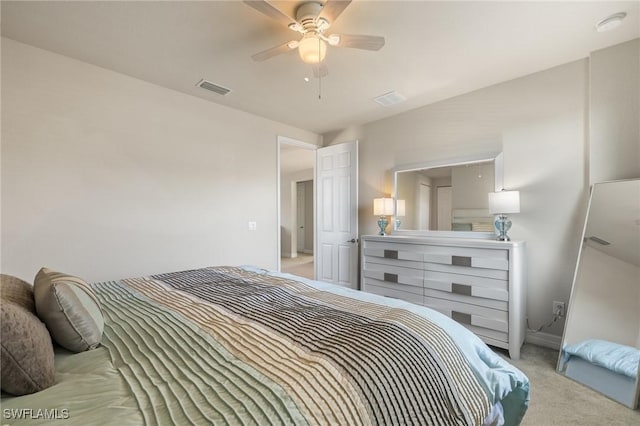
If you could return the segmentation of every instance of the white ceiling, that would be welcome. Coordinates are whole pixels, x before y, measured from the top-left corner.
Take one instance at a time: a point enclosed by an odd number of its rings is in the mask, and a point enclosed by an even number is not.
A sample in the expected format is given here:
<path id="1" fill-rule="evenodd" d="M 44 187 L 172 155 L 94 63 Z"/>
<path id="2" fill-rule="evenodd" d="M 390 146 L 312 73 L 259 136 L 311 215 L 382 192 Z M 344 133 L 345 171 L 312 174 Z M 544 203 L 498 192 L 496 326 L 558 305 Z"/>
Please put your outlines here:
<path id="1" fill-rule="evenodd" d="M 323 133 L 384 118 L 414 108 L 588 56 L 590 52 L 640 36 L 639 2 L 595 2 L 371 1 L 355 0 L 337 20 L 328 33 L 383 35 L 387 44 L 378 52 L 330 47 L 326 60 L 330 74 L 321 80 L 322 100 L 318 100 L 319 82 L 313 78 L 307 83 L 302 79 L 312 72 L 293 51 L 261 63 L 252 61 L 252 54 L 297 38 L 296 34 L 240 1 L 191 2 L 20 2 L 2 1 L 2 36 L 26 43 L 221 104 L 318 133 Z M 613 31 L 598 34 L 594 29 L 594 23 L 621 10 L 628 14 L 622 26 Z M 373 102 L 373 98 L 394 90 L 406 96 L 407 102 L 384 108 Z M 233 90 L 225 98 L 194 86 L 203 78 Z M 272 1 L 290 15 L 298 2 Z"/>

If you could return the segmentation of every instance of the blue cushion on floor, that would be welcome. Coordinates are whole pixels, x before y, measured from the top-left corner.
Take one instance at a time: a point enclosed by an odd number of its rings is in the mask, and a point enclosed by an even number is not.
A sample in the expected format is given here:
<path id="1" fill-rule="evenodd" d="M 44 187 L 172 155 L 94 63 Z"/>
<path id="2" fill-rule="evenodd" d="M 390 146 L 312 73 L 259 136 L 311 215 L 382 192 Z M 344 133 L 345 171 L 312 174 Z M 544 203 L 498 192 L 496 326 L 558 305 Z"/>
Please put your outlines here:
<path id="1" fill-rule="evenodd" d="M 636 348 L 603 340 L 591 339 L 567 346 L 563 349 L 565 362 L 572 356 L 577 356 L 593 364 L 627 376 L 634 379 L 637 377 L 640 360 L 640 350 Z"/>

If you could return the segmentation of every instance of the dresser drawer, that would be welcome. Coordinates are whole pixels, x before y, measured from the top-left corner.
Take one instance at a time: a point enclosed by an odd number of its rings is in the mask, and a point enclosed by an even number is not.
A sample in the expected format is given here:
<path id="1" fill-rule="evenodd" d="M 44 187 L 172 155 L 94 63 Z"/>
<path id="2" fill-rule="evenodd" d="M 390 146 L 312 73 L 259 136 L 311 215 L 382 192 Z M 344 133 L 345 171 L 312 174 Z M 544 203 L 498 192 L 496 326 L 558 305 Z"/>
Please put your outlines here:
<path id="1" fill-rule="evenodd" d="M 366 256 L 390 260 L 410 261 L 423 263 L 424 257 L 420 245 L 408 244 L 390 244 L 379 242 L 367 242 L 362 253 Z"/>
<path id="2" fill-rule="evenodd" d="M 433 271 L 424 271 L 424 285 L 425 289 L 429 289 L 438 290 L 450 293 L 462 294 L 471 296 L 499 300 L 508 302 L 509 298 L 508 287 L 508 281 L 504 280 L 480 277 L 476 276 Z"/>
<path id="3" fill-rule="evenodd" d="M 371 280 L 367 280 L 365 284 L 366 288 L 366 292 L 388 297 L 402 300 L 419 305 L 422 305 L 423 295 L 417 293 L 403 290 L 411 290 L 411 286 L 401 286 L 391 287 L 382 283 Z"/>
<path id="4" fill-rule="evenodd" d="M 375 264 L 392 266 L 422 270 L 424 269 L 424 263 L 422 262 L 406 260 L 402 260 L 373 256 L 365 255 L 363 258 L 364 266 L 372 264 Z"/>
<path id="5" fill-rule="evenodd" d="M 468 304 L 504 311 L 508 311 L 508 302 L 506 301 L 492 299 L 480 297 L 476 297 L 464 294 L 430 289 L 424 289 L 424 294 L 426 298 L 434 297 L 436 298 Z"/>
<path id="6" fill-rule="evenodd" d="M 442 272 L 446 273 L 464 275 L 474 276 L 499 280 L 508 280 L 509 271 L 507 270 L 482 268 L 468 267 L 464 266 L 450 265 L 439 263 L 426 262 L 423 264 L 426 271 Z"/>
<path id="7" fill-rule="evenodd" d="M 423 286 L 424 271 L 417 269 L 383 264 L 369 263 L 365 263 L 363 270 L 364 277 L 394 284 L 414 286 L 419 294 L 422 292 Z"/>
<path id="8" fill-rule="evenodd" d="M 465 324 L 497 331 L 507 333 L 509 329 L 508 324 L 508 312 L 502 310 L 494 309 L 462 302 L 425 296 L 423 304 L 426 306 L 441 312 L 459 322 Z"/>
<path id="9" fill-rule="evenodd" d="M 509 266 L 508 250 L 496 249 L 473 248 L 442 246 L 425 246 L 422 250 L 424 254 L 424 261 L 437 264 L 476 268 L 482 268 L 502 270 L 508 271 Z"/>

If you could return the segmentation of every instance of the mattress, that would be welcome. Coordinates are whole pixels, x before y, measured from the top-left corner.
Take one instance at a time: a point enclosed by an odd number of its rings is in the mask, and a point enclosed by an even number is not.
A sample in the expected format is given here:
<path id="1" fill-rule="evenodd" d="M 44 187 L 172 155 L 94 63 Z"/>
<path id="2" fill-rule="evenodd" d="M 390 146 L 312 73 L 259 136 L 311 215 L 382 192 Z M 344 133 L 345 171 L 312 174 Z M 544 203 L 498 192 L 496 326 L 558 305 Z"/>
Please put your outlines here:
<path id="1" fill-rule="evenodd" d="M 526 411 L 529 398 L 529 381 L 525 375 L 491 350 L 474 335 L 445 316 L 424 307 L 306 279 L 249 267 L 215 267 L 93 284 L 107 320 L 101 348 L 74 355 L 58 349 L 56 356 L 56 385 L 38 393 L 20 397 L 2 396 L 3 423 L 32 425 L 39 418 L 49 424 L 116 424 L 120 425 L 247 424 L 440 424 L 444 425 L 519 424 Z"/>

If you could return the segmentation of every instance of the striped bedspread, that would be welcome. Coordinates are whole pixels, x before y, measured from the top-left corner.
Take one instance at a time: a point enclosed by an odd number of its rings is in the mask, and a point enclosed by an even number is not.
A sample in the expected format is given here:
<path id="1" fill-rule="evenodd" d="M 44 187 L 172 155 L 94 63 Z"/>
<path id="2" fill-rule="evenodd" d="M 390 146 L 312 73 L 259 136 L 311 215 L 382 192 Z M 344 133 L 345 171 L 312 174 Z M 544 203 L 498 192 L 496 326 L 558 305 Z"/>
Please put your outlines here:
<path id="1" fill-rule="evenodd" d="M 269 424 L 314 425 L 482 425 L 497 401 L 490 384 L 483 381 L 454 340 L 436 322 L 409 310 L 340 295 L 308 283 L 231 267 L 216 267 L 94 284 L 107 319 L 103 343 L 108 349 L 114 364 L 134 394 L 146 423 L 152 425 L 218 424 L 263 425 Z"/>

